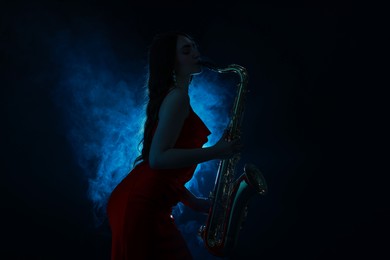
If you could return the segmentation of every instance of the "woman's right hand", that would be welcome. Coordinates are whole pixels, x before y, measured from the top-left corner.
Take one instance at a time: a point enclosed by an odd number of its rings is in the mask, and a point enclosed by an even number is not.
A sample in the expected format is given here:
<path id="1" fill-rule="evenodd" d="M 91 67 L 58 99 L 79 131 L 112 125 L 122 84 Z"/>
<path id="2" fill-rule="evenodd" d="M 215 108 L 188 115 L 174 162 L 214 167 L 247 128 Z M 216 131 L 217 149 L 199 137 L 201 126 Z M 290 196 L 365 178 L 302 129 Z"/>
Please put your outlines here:
<path id="1" fill-rule="evenodd" d="M 216 159 L 228 159 L 241 152 L 243 146 L 241 142 L 240 138 L 235 139 L 231 141 L 230 142 L 225 140 L 227 134 L 225 131 L 224 133 L 217 143 L 214 146 L 214 147 L 216 151 Z"/>

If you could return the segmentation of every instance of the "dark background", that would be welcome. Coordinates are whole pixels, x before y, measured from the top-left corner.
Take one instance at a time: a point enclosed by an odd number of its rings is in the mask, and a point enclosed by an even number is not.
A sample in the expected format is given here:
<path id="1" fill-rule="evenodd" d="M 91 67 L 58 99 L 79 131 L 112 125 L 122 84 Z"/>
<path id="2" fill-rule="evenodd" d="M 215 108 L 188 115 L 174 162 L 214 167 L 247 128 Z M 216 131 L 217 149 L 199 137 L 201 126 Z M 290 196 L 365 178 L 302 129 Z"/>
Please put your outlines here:
<path id="1" fill-rule="evenodd" d="M 370 60 L 377 57 L 380 42 L 375 37 L 385 32 L 379 29 L 378 16 L 367 8 L 350 5 L 277 7 L 268 5 L 235 3 L 220 5 L 198 2 L 186 5 L 134 5 L 122 3 L 64 3 L 51 1 L 28 3 L 14 2 L 1 4 L 1 103 L 3 112 L 1 128 L 2 168 L 1 174 L 2 206 L 2 238 L 0 255 L 1 259 L 109 259 L 110 241 L 106 226 L 95 229 L 92 224 L 91 204 L 85 194 L 88 184 L 73 156 L 58 111 L 49 94 L 58 82 L 61 66 L 54 58 L 49 39 L 61 30 L 68 30 L 76 40 L 89 28 L 106 31 L 121 66 L 131 59 L 136 61 L 144 59 L 145 49 L 131 50 L 126 46 L 147 46 L 156 32 L 174 29 L 187 31 L 196 37 L 203 53 L 224 64 L 233 63 L 243 64 L 249 71 L 252 93 L 248 99 L 243 138 L 248 150 L 243 155 L 248 162 L 259 158 L 271 192 L 264 198 L 255 198 L 251 203 L 251 210 L 233 259 L 283 259 L 287 257 L 311 259 L 348 259 L 364 256 L 374 260 L 388 257 L 389 206 L 386 193 L 388 172 L 377 163 L 386 156 L 381 151 L 383 140 L 379 138 L 388 117 L 379 117 L 384 103 L 375 101 L 371 95 L 377 78 L 371 73 L 380 72 Z"/>

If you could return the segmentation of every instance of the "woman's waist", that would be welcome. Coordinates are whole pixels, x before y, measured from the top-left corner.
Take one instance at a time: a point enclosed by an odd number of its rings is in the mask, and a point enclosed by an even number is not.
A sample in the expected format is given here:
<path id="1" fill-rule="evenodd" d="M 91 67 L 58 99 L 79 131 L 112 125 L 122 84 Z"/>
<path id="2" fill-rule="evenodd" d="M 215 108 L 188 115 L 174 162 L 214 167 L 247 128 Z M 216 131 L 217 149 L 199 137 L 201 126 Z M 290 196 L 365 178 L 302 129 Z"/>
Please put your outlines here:
<path id="1" fill-rule="evenodd" d="M 176 197 L 174 186 L 174 179 L 170 180 L 164 178 L 160 178 L 155 176 L 147 176 L 147 174 L 142 173 L 138 176 L 133 176 L 132 180 L 129 181 L 129 185 L 125 185 L 129 192 L 129 195 L 133 196 L 137 196 L 143 198 L 147 198 L 155 200 L 168 199 L 172 197 Z"/>
<path id="2" fill-rule="evenodd" d="M 146 191 L 141 191 L 137 190 L 129 193 L 127 199 L 127 203 L 130 204 L 138 203 L 138 205 L 141 205 L 141 208 L 148 209 L 156 213 L 160 212 L 161 213 L 170 213 L 175 205 L 180 201 L 178 196 L 164 192 L 152 191 L 154 192 Z"/>
<path id="3" fill-rule="evenodd" d="M 133 175 L 132 178 L 139 179 L 146 182 L 169 183 L 167 184 L 175 183 L 179 183 L 184 184 L 189 181 L 192 177 L 196 169 L 196 165 L 188 167 L 183 168 L 165 169 L 152 169 L 147 162 L 143 162 L 131 171 L 129 175 Z"/>
<path id="4" fill-rule="evenodd" d="M 161 174 L 169 176 L 177 174 L 182 174 L 184 173 L 193 171 L 197 166 L 196 164 L 194 165 L 184 167 L 176 168 L 161 168 L 155 169 L 157 168 L 151 168 L 151 167 L 148 161 L 143 161 L 136 165 L 136 166 L 132 171 L 146 172 L 153 173 L 161 173 Z"/>

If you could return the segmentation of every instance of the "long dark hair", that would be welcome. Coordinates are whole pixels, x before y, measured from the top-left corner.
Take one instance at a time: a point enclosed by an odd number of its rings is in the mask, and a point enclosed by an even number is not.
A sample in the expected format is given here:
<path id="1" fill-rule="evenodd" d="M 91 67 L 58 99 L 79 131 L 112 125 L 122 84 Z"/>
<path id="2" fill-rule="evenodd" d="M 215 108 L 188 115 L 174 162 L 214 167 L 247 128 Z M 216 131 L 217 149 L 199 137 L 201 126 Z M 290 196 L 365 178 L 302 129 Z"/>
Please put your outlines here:
<path id="1" fill-rule="evenodd" d="M 152 140 L 152 132 L 158 117 L 159 108 L 169 88 L 174 84 L 173 77 L 173 72 L 175 64 L 177 41 L 178 36 L 181 35 L 193 40 L 193 37 L 187 33 L 180 31 L 169 31 L 156 34 L 153 39 L 152 43 L 148 49 L 148 70 L 147 75 L 146 90 L 148 97 L 148 101 L 146 107 L 146 120 L 144 124 L 143 138 L 138 145 L 138 152 L 140 144 L 143 144 L 141 154 L 134 160 L 133 167 L 140 161 L 149 161 L 149 153 Z"/>

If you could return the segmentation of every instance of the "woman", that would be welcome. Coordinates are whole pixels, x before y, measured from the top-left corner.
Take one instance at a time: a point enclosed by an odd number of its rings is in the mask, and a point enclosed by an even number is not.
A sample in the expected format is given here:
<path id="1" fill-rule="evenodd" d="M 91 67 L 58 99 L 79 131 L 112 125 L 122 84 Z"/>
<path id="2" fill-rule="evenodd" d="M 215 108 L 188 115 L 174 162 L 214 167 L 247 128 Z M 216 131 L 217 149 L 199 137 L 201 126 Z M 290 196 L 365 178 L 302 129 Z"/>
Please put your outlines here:
<path id="1" fill-rule="evenodd" d="M 192 177 L 197 164 L 214 159 L 227 159 L 240 152 L 242 146 L 239 140 L 228 142 L 224 140 L 224 136 L 212 147 L 201 148 L 208 140 L 207 135 L 212 134 L 203 122 L 191 108 L 188 89 L 193 76 L 202 72 L 199 62 L 200 54 L 192 37 L 182 32 L 166 32 L 156 35 L 149 49 L 148 57 L 149 61 L 149 72 L 147 84 L 149 99 L 146 110 L 147 117 L 144 127 L 144 132 L 142 153 L 134 162 L 134 167 L 126 177 L 115 187 L 108 201 L 107 212 L 112 235 L 111 260 L 138 259 L 192 259 L 190 252 L 180 232 L 175 225 L 171 210 L 180 201 L 185 205 L 200 212 L 208 213 L 210 205 L 207 199 L 196 197 L 184 186 Z"/>

